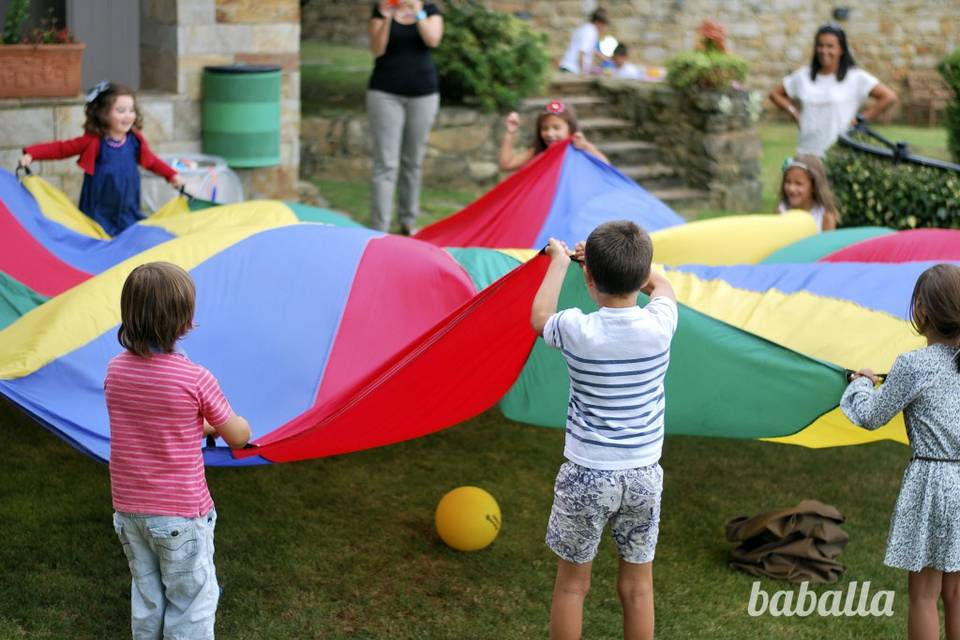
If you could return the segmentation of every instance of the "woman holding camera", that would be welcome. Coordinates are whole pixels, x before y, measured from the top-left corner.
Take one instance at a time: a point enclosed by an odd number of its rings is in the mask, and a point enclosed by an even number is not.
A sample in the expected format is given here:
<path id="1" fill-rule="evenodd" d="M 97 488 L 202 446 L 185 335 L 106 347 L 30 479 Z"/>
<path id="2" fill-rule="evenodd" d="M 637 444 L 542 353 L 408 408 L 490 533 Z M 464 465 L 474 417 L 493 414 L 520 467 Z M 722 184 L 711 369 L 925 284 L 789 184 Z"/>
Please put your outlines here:
<path id="1" fill-rule="evenodd" d="M 419 0 L 384 0 L 373 6 L 368 30 L 370 47 L 375 58 L 375 66 L 369 82 L 366 100 L 373 147 L 373 173 L 371 203 L 371 227 L 385 231 L 390 229 L 393 195 L 399 177 L 398 207 L 402 233 L 409 235 L 416 233 L 416 219 L 418 215 L 422 162 L 430 129 L 439 107 L 438 76 L 431 52 L 441 41 L 443 34 L 443 18 L 436 4 Z"/>

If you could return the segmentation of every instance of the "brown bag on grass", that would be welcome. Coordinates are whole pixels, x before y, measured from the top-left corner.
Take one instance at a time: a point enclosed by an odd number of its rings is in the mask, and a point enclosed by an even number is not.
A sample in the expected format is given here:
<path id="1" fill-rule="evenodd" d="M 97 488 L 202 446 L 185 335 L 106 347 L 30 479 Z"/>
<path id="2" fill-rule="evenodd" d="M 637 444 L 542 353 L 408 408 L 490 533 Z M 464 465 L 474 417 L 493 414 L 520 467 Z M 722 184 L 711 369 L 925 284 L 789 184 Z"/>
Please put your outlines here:
<path id="1" fill-rule="evenodd" d="M 741 516 L 726 522 L 726 536 L 728 541 L 741 544 L 731 551 L 731 567 L 755 576 L 762 576 L 799 583 L 807 581 L 816 584 L 835 582 L 847 569 L 836 559 L 848 542 L 848 534 L 838 526 L 844 521 L 842 514 L 834 507 L 815 500 L 803 500 L 794 508 L 768 512 L 751 517 Z"/>

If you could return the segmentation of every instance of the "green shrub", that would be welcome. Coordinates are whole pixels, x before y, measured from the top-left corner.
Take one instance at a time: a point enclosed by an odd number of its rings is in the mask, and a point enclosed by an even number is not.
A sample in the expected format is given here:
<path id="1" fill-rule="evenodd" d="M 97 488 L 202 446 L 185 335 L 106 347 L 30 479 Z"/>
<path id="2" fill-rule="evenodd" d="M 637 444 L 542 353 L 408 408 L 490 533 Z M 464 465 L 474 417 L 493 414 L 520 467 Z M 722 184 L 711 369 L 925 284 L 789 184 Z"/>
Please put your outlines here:
<path id="1" fill-rule="evenodd" d="M 881 225 L 899 229 L 926 227 L 960 228 L 960 173 L 904 163 L 895 165 L 889 160 L 853 150 L 837 143 L 826 156 L 826 167 L 841 215 L 841 226 Z"/>
<path id="2" fill-rule="evenodd" d="M 948 139 L 948 146 L 955 162 L 960 163 L 960 48 L 939 62 L 938 70 L 954 93 L 954 100 L 947 105 L 945 126 L 947 127 Z"/>
<path id="3" fill-rule="evenodd" d="M 441 95 L 447 100 L 476 103 L 488 111 L 514 109 L 522 98 L 537 93 L 545 85 L 549 68 L 549 60 L 546 49 L 546 36 L 533 31 L 529 24 L 510 15 L 486 9 L 476 0 L 447 0 L 444 16 L 445 25 L 443 41 L 433 54 L 439 71 Z"/>
<path id="4" fill-rule="evenodd" d="M 11 0 L 5 15 L 2 40 L 3 44 L 19 44 L 22 37 L 23 27 L 29 15 L 31 0 Z"/>
<path id="5" fill-rule="evenodd" d="M 678 54 L 666 63 L 668 84 L 681 91 L 697 89 L 711 90 L 725 88 L 735 81 L 741 82 L 745 80 L 748 66 L 745 60 L 733 54 L 714 51 L 689 51 Z"/>

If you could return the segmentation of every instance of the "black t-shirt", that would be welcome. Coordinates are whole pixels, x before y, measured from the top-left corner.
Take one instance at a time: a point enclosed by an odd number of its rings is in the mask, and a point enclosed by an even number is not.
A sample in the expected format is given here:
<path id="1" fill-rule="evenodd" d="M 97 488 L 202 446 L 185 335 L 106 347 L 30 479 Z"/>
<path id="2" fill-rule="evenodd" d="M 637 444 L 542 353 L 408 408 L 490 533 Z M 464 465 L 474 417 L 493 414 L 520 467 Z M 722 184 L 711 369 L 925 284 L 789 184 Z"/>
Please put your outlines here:
<path id="1" fill-rule="evenodd" d="M 416 23 L 404 26 L 392 20 L 386 51 L 383 55 L 375 59 L 375 66 L 368 85 L 370 89 L 411 97 L 430 95 L 438 91 L 438 74 L 429 48 L 421 39 Z M 428 17 L 442 13 L 434 3 L 427 3 L 422 6 Z M 378 5 L 374 3 L 371 18 L 383 18 Z"/>

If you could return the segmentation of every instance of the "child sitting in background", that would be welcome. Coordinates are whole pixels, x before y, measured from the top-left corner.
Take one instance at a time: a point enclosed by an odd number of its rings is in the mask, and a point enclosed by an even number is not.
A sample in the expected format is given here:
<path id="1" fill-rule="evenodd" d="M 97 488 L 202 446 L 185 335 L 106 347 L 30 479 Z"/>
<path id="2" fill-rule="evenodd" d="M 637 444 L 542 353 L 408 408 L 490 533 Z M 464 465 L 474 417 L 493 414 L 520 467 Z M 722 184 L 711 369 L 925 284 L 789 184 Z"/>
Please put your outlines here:
<path id="1" fill-rule="evenodd" d="M 140 209 L 140 177 L 138 165 L 164 177 L 175 188 L 181 188 L 185 182 L 177 172 L 152 153 L 145 139 L 140 132 L 142 120 L 133 90 L 124 86 L 102 81 L 88 94 L 85 109 L 84 135 L 73 139 L 40 143 L 25 148 L 19 165 L 28 167 L 33 160 L 61 159 L 79 155 L 78 164 L 85 172 L 78 208 L 98 223 L 109 235 L 114 236 L 143 218 Z"/>
<path id="2" fill-rule="evenodd" d="M 605 9 L 598 8 L 591 14 L 589 22 L 582 25 L 574 31 L 567 49 L 559 65 L 561 71 L 586 75 L 590 73 L 593 66 L 594 57 L 597 52 L 600 39 L 609 23 Z"/>
<path id="3" fill-rule="evenodd" d="M 652 568 L 659 528 L 663 472 L 659 464 L 664 436 L 665 397 L 663 384 L 670 357 L 670 345 L 678 323 L 677 299 L 667 278 L 651 269 L 653 248 L 650 236 L 630 221 L 602 223 L 575 249 L 589 293 L 600 309 L 588 315 L 577 308 L 556 311 L 570 257 L 564 243 L 551 238 L 546 251 L 551 261 L 531 308 L 531 325 L 549 346 L 559 349 L 568 364 L 571 381 L 563 463 L 557 476 L 546 542 L 559 558 L 549 626 L 551 640 L 581 638 L 584 600 L 589 589 L 592 566 L 604 530 L 609 523 L 620 557 L 617 588 L 623 610 L 624 639 L 651 640 L 655 631 Z M 650 302 L 642 309 L 636 302 L 640 291 L 649 294 Z"/>
<path id="4" fill-rule="evenodd" d="M 219 591 L 214 563 L 214 533 L 217 516 L 206 482 L 201 444 L 204 435 L 220 435 L 233 448 L 245 447 L 252 433 L 246 420 L 235 414 L 212 374 L 176 350 L 176 342 L 194 327 L 195 289 L 191 276 L 181 268 L 168 262 L 154 262 L 135 267 L 124 283 L 120 299 L 121 323 L 117 339 L 126 350 L 109 361 L 104 386 L 110 426 L 110 476 L 115 528 L 132 574 L 131 599 L 131 623 L 133 639 L 213 638 Z"/>
<path id="5" fill-rule="evenodd" d="M 777 209 L 780 213 L 796 209 L 808 211 L 813 217 L 817 225 L 818 231 L 827 231 L 836 229 L 840 219 L 822 162 L 816 155 L 802 154 L 784 161 L 779 205 Z"/>
<path id="6" fill-rule="evenodd" d="M 614 68 L 612 73 L 612 77 L 622 79 L 643 79 L 645 76 L 645 72 L 635 65 L 628 61 L 628 50 L 626 46 L 622 44 L 618 44 L 614 50 L 612 58 Z"/>
<path id="7" fill-rule="evenodd" d="M 571 109 L 558 100 L 552 100 L 536 120 L 533 148 L 518 153 L 514 152 L 514 139 L 520 124 L 519 113 L 511 112 L 505 120 L 505 132 L 502 140 L 499 157 L 499 168 L 503 171 L 513 171 L 523 166 L 535 156 L 544 151 L 554 143 L 571 137 L 574 146 L 593 155 L 604 162 L 609 164 L 607 157 L 588 141 L 579 128 L 576 118 Z"/>

